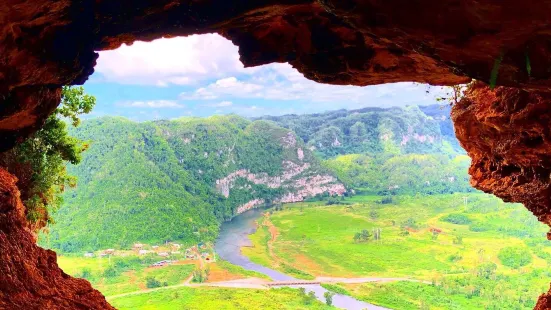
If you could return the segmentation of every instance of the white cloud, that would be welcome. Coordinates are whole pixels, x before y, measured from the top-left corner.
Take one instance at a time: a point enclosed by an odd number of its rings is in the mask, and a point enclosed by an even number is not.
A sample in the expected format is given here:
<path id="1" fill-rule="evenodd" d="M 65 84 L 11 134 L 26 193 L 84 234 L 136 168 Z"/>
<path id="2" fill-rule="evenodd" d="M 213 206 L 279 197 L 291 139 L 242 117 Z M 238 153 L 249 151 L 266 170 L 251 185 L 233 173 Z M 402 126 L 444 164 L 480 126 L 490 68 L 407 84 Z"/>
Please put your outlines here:
<path id="1" fill-rule="evenodd" d="M 230 73 L 248 72 L 253 73 L 255 69 L 245 69 L 239 59 L 238 48 L 230 41 L 217 34 L 207 34 L 156 40 L 151 42 L 135 42 L 131 46 L 123 45 L 115 50 L 101 51 L 95 70 L 102 75 L 104 81 L 128 84 L 139 84 L 154 85 L 162 87 L 172 84 L 181 85 L 188 85 L 202 80 L 222 77 Z"/>
<path id="2" fill-rule="evenodd" d="M 149 101 L 132 101 L 120 102 L 116 105 L 124 107 L 147 108 L 185 108 L 185 105 L 179 103 L 175 101 L 169 100 L 153 100 Z"/>
<path id="3" fill-rule="evenodd" d="M 425 85 L 410 83 L 400 83 L 363 87 L 320 84 L 307 79 L 289 64 L 278 63 L 252 68 L 245 68 L 239 60 L 238 48 L 228 40 L 216 34 L 207 34 L 167 39 L 161 39 L 150 42 L 136 42 L 131 46 L 123 46 L 117 50 L 100 52 L 96 71 L 102 76 L 94 79 L 113 83 L 152 85 L 159 87 L 170 87 L 176 85 L 185 85 L 186 91 L 180 94 L 178 100 L 205 101 L 201 106 L 230 109 L 231 104 L 223 105 L 223 102 L 236 102 L 240 99 L 251 99 L 281 101 L 299 101 L 301 106 L 296 111 L 303 110 L 309 112 L 344 108 L 353 109 L 368 106 L 402 106 L 410 104 L 429 104 L 436 103 L 435 98 L 441 95 L 443 91 L 437 89 L 435 94 L 427 94 Z M 147 107 L 182 107 L 176 100 L 164 105 L 159 101 L 136 101 L 134 106 Z M 238 109 L 238 105 L 233 105 L 232 109 Z M 253 111 L 250 107 L 245 111 Z M 263 109 L 257 109 L 258 114 Z"/>
<path id="4" fill-rule="evenodd" d="M 219 99 L 253 99 L 283 101 L 300 101 L 305 104 L 314 103 L 321 105 L 328 105 L 328 109 L 348 108 L 352 109 L 367 106 L 402 106 L 410 104 L 430 104 L 435 103 L 436 94 L 426 94 L 427 86 L 413 83 L 396 83 L 364 87 L 331 85 L 321 84 L 307 79 L 289 64 L 273 64 L 264 66 L 252 76 L 245 75 L 238 78 L 234 76 L 222 78 L 205 86 L 198 88 L 193 92 L 186 92 L 179 95 L 181 100 L 204 100 L 208 101 Z"/>
<path id="5" fill-rule="evenodd" d="M 230 101 L 220 101 L 222 102 L 211 104 L 207 105 L 209 106 L 214 107 L 228 107 L 233 105 L 234 104 Z"/>

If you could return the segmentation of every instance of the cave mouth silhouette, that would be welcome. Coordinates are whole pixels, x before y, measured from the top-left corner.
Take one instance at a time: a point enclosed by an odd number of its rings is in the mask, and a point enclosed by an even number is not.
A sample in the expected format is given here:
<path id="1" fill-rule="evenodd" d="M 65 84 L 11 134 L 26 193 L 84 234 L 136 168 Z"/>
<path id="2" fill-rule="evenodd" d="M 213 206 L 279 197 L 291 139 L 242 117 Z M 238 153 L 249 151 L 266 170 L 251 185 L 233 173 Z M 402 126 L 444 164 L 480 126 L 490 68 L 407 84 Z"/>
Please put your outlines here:
<path id="1" fill-rule="evenodd" d="M 544 223 L 551 224 L 551 209 L 549 145 L 551 68 L 551 49 L 549 43 L 551 4 L 540 1 L 509 1 L 497 4 L 489 1 L 459 1 L 448 0 L 419 2 L 387 1 L 295 1 L 291 0 L 231 1 L 137 1 L 7 0 L 0 4 L 2 46 L 0 68 L 0 150 L 8 150 L 38 130 L 59 103 L 62 86 L 83 84 L 92 73 L 98 56 L 95 51 L 114 49 L 125 43 L 216 32 L 239 46 L 240 59 L 246 67 L 287 61 L 308 79 L 327 84 L 361 86 L 409 81 L 439 85 L 456 85 L 477 79 L 463 99 L 453 107 L 452 115 L 457 137 L 473 161 L 469 170 L 472 186 L 508 201 L 522 203 Z M 32 233 L 25 228 L 23 207 L 13 176 L 0 168 L 0 275 L 0 309 L 112 309 L 101 294 L 91 288 L 87 281 L 71 278 L 57 267 L 55 253 L 36 247 Z M 551 297 L 545 294 L 539 297 L 536 309 L 551 309 Z"/>

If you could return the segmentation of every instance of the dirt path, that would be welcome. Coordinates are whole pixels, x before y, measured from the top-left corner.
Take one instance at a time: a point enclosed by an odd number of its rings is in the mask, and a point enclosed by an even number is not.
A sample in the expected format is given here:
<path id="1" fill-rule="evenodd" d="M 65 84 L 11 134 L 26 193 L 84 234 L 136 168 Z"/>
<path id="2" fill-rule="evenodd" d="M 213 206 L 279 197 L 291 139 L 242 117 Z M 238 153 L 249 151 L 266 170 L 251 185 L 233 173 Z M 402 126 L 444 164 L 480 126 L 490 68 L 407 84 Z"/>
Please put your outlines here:
<path id="1" fill-rule="evenodd" d="M 373 277 L 351 278 L 329 277 L 316 277 L 315 280 L 324 283 L 344 283 L 348 284 L 365 283 L 373 282 L 384 283 L 400 281 L 404 281 L 421 283 L 426 284 L 433 284 L 429 281 L 419 280 L 408 278 L 391 278 Z"/>
<path id="2" fill-rule="evenodd" d="M 183 282 L 183 283 L 175 285 L 138 291 L 115 295 L 105 297 L 110 300 L 127 296 L 145 294 L 157 291 L 183 287 L 213 287 L 234 288 L 257 289 L 268 289 L 267 283 L 275 282 L 279 283 L 283 281 L 269 281 L 257 278 L 249 278 L 226 281 L 201 283 L 191 283 L 192 275 Z M 318 277 L 313 281 L 318 281 L 322 283 L 340 283 L 353 284 L 377 282 L 378 283 L 384 283 L 400 281 L 406 281 L 427 284 L 431 284 L 431 281 L 426 281 L 407 278 L 389 278 L 375 277 L 353 278 L 323 277 Z"/>
<path id="3" fill-rule="evenodd" d="M 276 227 L 271 221 L 269 213 L 264 213 L 264 218 L 263 225 L 267 227 L 270 234 L 270 240 L 268 240 L 267 245 L 269 253 L 270 256 L 274 258 L 274 260 L 279 261 L 273 251 L 273 245 L 277 238 L 279 234 L 279 233 Z"/>
<path id="4" fill-rule="evenodd" d="M 128 296 L 145 294 L 157 291 L 167 290 L 176 288 L 185 287 L 215 287 L 238 288 L 263 289 L 267 289 L 267 287 L 263 284 L 267 282 L 261 279 L 255 278 L 251 278 L 228 281 L 215 282 L 207 283 L 191 283 L 192 275 L 183 282 L 184 283 L 169 286 L 156 288 L 137 291 L 120 294 L 116 295 L 106 296 L 106 298 L 110 300 L 122 297 Z"/>

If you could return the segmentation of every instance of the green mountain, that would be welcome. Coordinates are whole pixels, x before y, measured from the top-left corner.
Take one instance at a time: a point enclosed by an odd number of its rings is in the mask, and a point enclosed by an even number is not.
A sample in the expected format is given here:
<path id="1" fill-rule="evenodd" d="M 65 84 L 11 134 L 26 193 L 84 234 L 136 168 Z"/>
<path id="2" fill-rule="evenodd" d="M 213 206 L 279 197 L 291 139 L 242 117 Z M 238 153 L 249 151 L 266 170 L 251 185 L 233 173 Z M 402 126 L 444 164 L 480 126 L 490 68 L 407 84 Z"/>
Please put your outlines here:
<path id="1" fill-rule="evenodd" d="M 261 119 L 272 120 L 281 126 L 295 131 L 315 154 L 324 159 L 324 165 L 338 176 L 339 180 L 345 184 L 347 188 L 381 195 L 396 194 L 430 194 L 474 191 L 470 185 L 467 171 L 470 161 L 456 139 L 450 117 L 450 105 L 432 105 L 423 107 L 411 106 L 400 108 L 367 108 L 349 111 L 342 110 L 306 115 L 267 116 Z"/>
<path id="2" fill-rule="evenodd" d="M 449 117 L 449 106 L 432 105 L 425 107 L 410 106 L 402 108 L 366 108 L 358 110 L 340 110 L 317 114 L 301 115 L 267 116 L 261 119 L 272 120 L 281 126 L 292 130 L 307 143 L 310 149 L 323 158 L 346 154 L 367 154 L 372 156 L 379 154 L 391 154 L 395 155 L 406 154 L 464 154 L 453 132 L 453 126 Z"/>
<path id="3" fill-rule="evenodd" d="M 90 142 L 90 147 L 84 154 L 81 164 L 68 167 L 69 173 L 78 177 L 78 188 L 66 192 L 64 205 L 54 216 L 56 224 L 51 226 L 45 245 L 67 252 L 115 247 L 127 247 L 135 242 L 159 243 L 167 240 L 188 243 L 212 240 L 216 237 L 220 223 L 250 208 L 265 204 L 299 201 L 318 194 L 334 195 L 345 193 L 345 188 L 320 162 L 294 133 L 268 121 L 252 121 L 236 116 L 218 116 L 207 118 L 185 118 L 173 121 L 137 123 L 121 118 L 103 118 L 86 121 L 70 134 Z"/>
<path id="4" fill-rule="evenodd" d="M 468 168 L 470 164 L 470 158 L 466 155 L 428 154 L 413 154 L 382 156 L 370 156 L 363 154 L 346 154 L 325 160 L 324 165 L 336 174 L 339 180 L 348 188 L 367 193 L 382 195 L 409 194 L 414 195 L 418 193 L 432 195 L 459 192 L 471 192 L 475 191 L 469 184 Z"/>
<path id="5" fill-rule="evenodd" d="M 136 123 L 123 118 L 101 118 L 86 121 L 70 133 L 80 139 L 91 141 L 80 165 L 68 167 L 69 173 L 78 177 L 78 188 L 66 192 L 64 206 L 54 214 L 55 223 L 42 244 L 66 252 L 116 247 L 125 248 L 136 242 L 155 243 L 170 241 L 188 243 L 215 240 L 220 223 L 256 206 L 316 199 L 362 191 L 382 195 L 409 194 L 430 194 L 473 191 L 468 182 L 467 168 L 470 162 L 459 146 L 446 110 L 438 107 L 408 107 L 384 109 L 371 108 L 353 111 L 338 111 L 309 115 L 291 115 L 250 120 L 235 115 Z"/>

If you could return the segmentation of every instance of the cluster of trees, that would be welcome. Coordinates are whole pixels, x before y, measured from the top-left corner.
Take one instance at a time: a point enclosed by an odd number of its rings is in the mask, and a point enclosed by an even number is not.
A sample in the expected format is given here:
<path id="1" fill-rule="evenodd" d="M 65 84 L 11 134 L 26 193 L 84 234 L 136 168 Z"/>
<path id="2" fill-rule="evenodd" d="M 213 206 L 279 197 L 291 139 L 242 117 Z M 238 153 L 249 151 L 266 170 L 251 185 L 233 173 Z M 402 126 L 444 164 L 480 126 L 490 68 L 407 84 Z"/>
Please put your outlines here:
<path id="1" fill-rule="evenodd" d="M 316 299 L 315 293 L 314 291 L 310 291 L 307 293 L 306 294 L 306 289 L 303 287 L 299 287 L 299 290 L 301 294 L 303 297 L 303 302 L 305 305 L 309 305 L 313 303 Z M 331 301 L 332 303 L 332 300 Z"/>
<path id="2" fill-rule="evenodd" d="M 511 268 L 517 269 L 524 266 L 529 265 L 532 261 L 532 257 L 529 250 L 526 248 L 521 247 L 509 246 L 510 247 L 505 247 L 500 250 L 498 254 L 498 258 L 502 264 Z"/>
<path id="3" fill-rule="evenodd" d="M 369 241 L 373 236 L 373 240 L 381 240 L 381 235 L 382 229 L 380 228 L 376 228 L 372 229 L 372 233 L 368 231 L 370 230 L 364 229 L 360 232 L 358 232 L 354 235 L 353 240 L 354 238 L 354 242 L 364 242 Z"/>
<path id="4" fill-rule="evenodd" d="M 327 291 L 324 293 L 324 297 L 326 301 L 326 303 L 328 306 L 332 306 L 333 302 L 333 297 L 335 294 L 329 291 Z"/>
<path id="5" fill-rule="evenodd" d="M 472 223 L 472 221 L 467 215 L 460 213 L 452 213 L 447 215 L 442 218 L 443 221 L 459 225 L 467 225 Z"/>
<path id="6" fill-rule="evenodd" d="M 359 192 L 387 196 L 401 194 L 439 194 L 459 192 L 471 192 L 475 190 L 470 186 L 467 171 L 471 160 L 465 155 L 459 155 L 452 157 L 441 154 L 424 154 L 386 155 L 370 156 L 363 154 L 348 154 L 325 160 L 323 164 L 335 174 L 347 187 Z"/>
<path id="7" fill-rule="evenodd" d="M 154 277 L 147 277 L 146 280 L 146 287 L 149 288 L 156 288 L 164 286 L 168 286 L 168 284 L 165 280 L 165 282 L 162 282 L 158 280 Z"/>
<path id="8" fill-rule="evenodd" d="M 198 283 L 202 283 L 207 281 L 210 273 L 210 269 L 208 266 L 204 268 L 197 268 L 193 270 L 192 277 L 192 281 Z"/>

